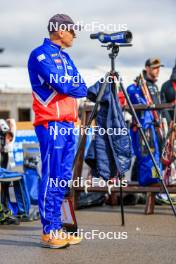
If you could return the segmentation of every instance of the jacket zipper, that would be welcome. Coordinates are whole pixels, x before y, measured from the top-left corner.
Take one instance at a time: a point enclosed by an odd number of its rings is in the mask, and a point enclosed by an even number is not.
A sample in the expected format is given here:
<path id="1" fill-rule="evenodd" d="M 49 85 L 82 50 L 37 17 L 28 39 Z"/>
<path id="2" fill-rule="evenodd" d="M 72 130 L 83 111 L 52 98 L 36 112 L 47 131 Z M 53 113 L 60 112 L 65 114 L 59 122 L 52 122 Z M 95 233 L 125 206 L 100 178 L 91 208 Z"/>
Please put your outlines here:
<path id="1" fill-rule="evenodd" d="M 67 76 L 68 75 L 66 65 L 64 59 L 62 55 L 61 51 L 60 49 L 59 54 L 62 60 L 63 66 L 64 64 L 65 76 Z"/>
<path id="2" fill-rule="evenodd" d="M 58 102 L 56 102 L 56 106 L 58 118 L 60 118 L 60 113 L 59 106 Z"/>
<path id="3" fill-rule="evenodd" d="M 77 102 L 75 98 L 74 101 L 74 110 L 75 120 L 77 117 L 77 111 L 76 106 L 77 108 Z"/>
<path id="4" fill-rule="evenodd" d="M 67 70 L 64 59 L 62 56 L 61 49 L 59 52 L 60 56 L 62 59 L 62 61 L 64 65 L 65 72 L 66 74 L 65 73 L 66 77 L 68 75 Z M 74 101 L 74 116 L 76 120 L 77 116 L 77 112 L 76 108 L 77 106 L 77 102 L 75 98 Z M 60 116 L 59 110 L 59 106 L 57 101 L 56 103 L 57 107 L 58 116 Z"/>

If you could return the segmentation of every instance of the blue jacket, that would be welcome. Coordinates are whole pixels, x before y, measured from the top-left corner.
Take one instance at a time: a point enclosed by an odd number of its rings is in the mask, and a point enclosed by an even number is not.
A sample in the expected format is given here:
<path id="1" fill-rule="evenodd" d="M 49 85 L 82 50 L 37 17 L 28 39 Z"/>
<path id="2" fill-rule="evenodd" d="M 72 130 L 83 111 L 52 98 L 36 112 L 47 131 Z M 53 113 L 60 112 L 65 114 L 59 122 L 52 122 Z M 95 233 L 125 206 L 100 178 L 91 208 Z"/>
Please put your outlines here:
<path id="1" fill-rule="evenodd" d="M 145 186 L 153 183 L 157 183 L 159 180 L 157 174 L 150 156 L 148 151 L 142 138 L 139 132 L 139 131 L 133 123 L 133 125 L 130 132 L 131 134 L 132 141 L 134 153 L 137 158 L 137 168 L 138 178 L 139 184 Z M 162 166 L 161 166 L 159 150 L 158 140 L 154 125 L 153 126 L 154 119 L 152 114 L 151 111 L 139 111 L 141 112 L 137 114 L 145 134 L 151 150 L 160 171 L 162 174 Z M 133 84 L 126 88 L 132 103 L 135 104 L 147 104 L 140 87 L 134 84 Z"/>
<path id="2" fill-rule="evenodd" d="M 106 129 L 111 128 L 115 131 L 110 135 L 106 134 L 102 135 L 96 131 L 94 140 L 92 141 L 86 157 L 86 163 L 92 168 L 94 176 L 102 177 L 107 180 L 111 177 L 117 176 L 117 173 L 123 174 L 130 169 L 131 161 L 131 141 L 117 96 L 112 90 L 111 84 L 108 84 L 105 92 L 101 102 L 100 108 L 97 114 L 96 121 L 98 127 Z M 101 86 L 100 82 L 98 82 L 88 89 L 88 96 L 87 96 L 90 100 L 95 102 L 96 98 Z M 120 136 L 119 130 L 126 132 L 124 133 L 122 132 Z"/>
<path id="3" fill-rule="evenodd" d="M 34 125 L 42 124 L 47 121 L 63 121 L 72 122 L 77 121 L 77 107 L 76 98 L 86 97 L 87 93 L 87 88 L 84 81 L 81 77 L 78 71 L 73 62 L 67 53 L 62 50 L 61 47 L 55 44 L 48 39 L 45 39 L 43 44 L 31 52 L 28 63 L 28 70 L 32 88 L 33 99 L 33 109 L 35 113 L 35 120 Z"/>

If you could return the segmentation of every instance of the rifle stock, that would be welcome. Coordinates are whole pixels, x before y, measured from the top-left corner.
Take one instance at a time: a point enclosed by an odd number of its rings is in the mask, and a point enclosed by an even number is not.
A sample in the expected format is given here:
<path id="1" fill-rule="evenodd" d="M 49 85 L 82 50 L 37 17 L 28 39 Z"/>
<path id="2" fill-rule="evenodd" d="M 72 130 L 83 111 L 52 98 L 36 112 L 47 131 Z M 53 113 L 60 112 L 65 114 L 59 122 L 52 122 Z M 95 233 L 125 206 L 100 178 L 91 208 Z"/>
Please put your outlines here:
<path id="1" fill-rule="evenodd" d="M 146 82 L 144 78 L 143 73 L 141 73 L 140 76 L 139 81 L 143 95 L 146 100 L 147 104 L 151 106 L 155 105 L 148 89 Z M 162 141 L 164 139 L 164 135 L 163 132 L 164 126 L 162 122 L 160 122 L 160 118 L 158 112 L 156 110 L 152 110 L 153 117 L 155 122 L 158 124 L 156 128 L 157 130 L 158 135 Z"/>

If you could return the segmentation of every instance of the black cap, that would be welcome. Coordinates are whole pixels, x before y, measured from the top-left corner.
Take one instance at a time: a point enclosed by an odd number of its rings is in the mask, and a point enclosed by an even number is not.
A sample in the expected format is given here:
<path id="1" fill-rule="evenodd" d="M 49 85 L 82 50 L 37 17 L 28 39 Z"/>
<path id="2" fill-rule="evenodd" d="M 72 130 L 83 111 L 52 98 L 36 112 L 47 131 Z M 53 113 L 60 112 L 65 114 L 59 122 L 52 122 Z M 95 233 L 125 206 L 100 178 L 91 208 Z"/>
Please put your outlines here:
<path id="1" fill-rule="evenodd" d="M 48 30 L 50 33 L 55 32 L 61 29 L 62 30 L 81 30 L 81 29 L 80 25 L 75 24 L 74 22 L 68 15 L 64 14 L 57 14 L 55 15 L 49 19 L 48 28 Z"/>
<path id="2" fill-rule="evenodd" d="M 160 59 L 158 58 L 150 58 L 148 59 L 147 59 L 145 63 L 145 68 L 147 66 L 152 68 L 163 67 L 164 67 L 163 63 L 162 65 Z"/>

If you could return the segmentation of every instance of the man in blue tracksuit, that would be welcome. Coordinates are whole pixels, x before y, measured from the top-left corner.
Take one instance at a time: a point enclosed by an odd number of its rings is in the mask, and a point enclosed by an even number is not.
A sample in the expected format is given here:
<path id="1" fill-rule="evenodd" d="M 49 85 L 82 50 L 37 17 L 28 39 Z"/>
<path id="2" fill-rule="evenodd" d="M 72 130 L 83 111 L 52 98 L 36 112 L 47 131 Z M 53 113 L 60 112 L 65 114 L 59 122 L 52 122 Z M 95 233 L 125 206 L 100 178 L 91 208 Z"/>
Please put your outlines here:
<path id="1" fill-rule="evenodd" d="M 41 241 L 42 246 L 52 248 L 59 248 L 64 247 L 70 244 L 77 244 L 82 240 L 78 237 L 70 236 L 66 238 L 62 236 L 61 231 L 62 226 L 61 219 L 61 207 L 67 188 L 63 182 L 71 179 L 75 147 L 75 137 L 73 132 L 74 124 L 77 121 L 78 115 L 77 103 L 76 98 L 86 97 L 87 93 L 87 88 L 69 55 L 62 49 L 71 47 L 75 34 L 75 30 L 77 26 L 69 16 L 61 14 L 57 14 L 50 19 L 48 25 L 49 39 L 45 39 L 43 44 L 31 52 L 28 64 L 28 69 L 32 87 L 33 103 L 33 108 L 35 115 L 35 119 L 34 124 L 36 133 L 40 144 L 40 148 L 42 164 L 42 179 L 40 184 L 39 197 L 39 207 L 43 229 Z M 61 235 L 56 237 L 56 233 Z"/>

